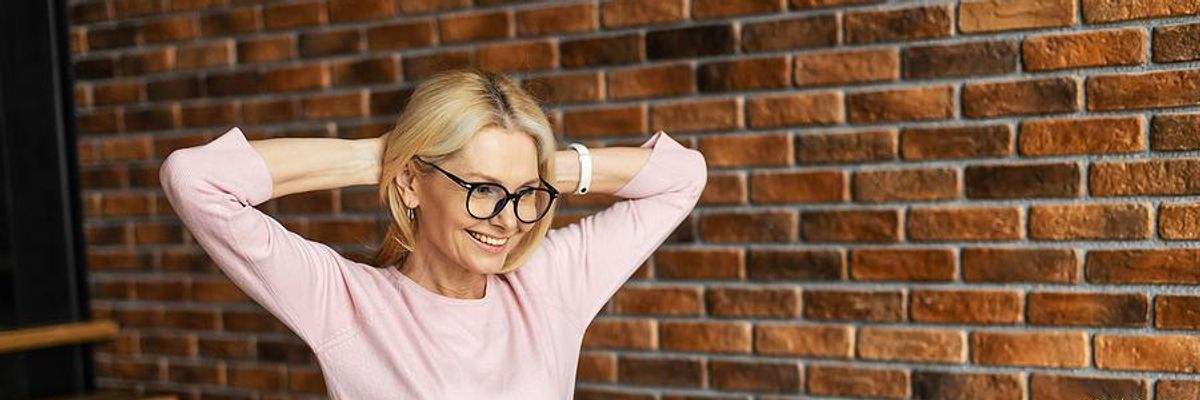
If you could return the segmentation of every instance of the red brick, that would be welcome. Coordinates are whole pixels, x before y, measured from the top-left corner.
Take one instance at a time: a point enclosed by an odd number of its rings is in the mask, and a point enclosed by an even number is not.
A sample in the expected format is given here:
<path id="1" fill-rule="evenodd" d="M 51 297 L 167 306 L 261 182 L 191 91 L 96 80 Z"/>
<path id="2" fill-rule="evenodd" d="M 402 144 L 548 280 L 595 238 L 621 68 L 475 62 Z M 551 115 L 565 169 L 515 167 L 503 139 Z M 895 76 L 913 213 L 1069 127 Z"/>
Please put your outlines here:
<path id="1" fill-rule="evenodd" d="M 229 366 L 227 370 L 227 374 L 229 386 L 246 389 L 265 390 L 277 390 L 281 389 L 285 386 L 284 382 L 285 376 L 283 366 Z"/>
<path id="2" fill-rule="evenodd" d="M 661 249 L 655 252 L 653 256 L 656 277 L 660 279 L 693 279 L 716 280 L 737 280 L 745 277 L 746 265 L 744 251 L 736 248 L 722 249 L 706 248 L 702 249 Z"/>
<path id="3" fill-rule="evenodd" d="M 969 83 L 964 86 L 962 93 L 963 112 L 965 116 L 974 118 L 1018 115 L 1060 113 L 1079 110 L 1079 96 L 1078 81 L 1070 77 L 1029 80 L 980 83 Z"/>
<path id="4" fill-rule="evenodd" d="M 330 22 L 344 22 L 388 18 L 392 16 L 396 12 L 395 1 L 391 0 L 328 0 L 327 7 Z"/>
<path id="5" fill-rule="evenodd" d="M 850 254 L 851 275 L 855 280 L 872 281 L 952 281 L 955 277 L 955 255 L 950 249 L 853 249 Z"/>
<path id="6" fill-rule="evenodd" d="M 645 108 L 641 106 L 620 106 L 622 107 L 598 108 L 569 111 L 564 112 L 563 117 L 564 133 L 570 137 L 588 138 L 603 136 L 631 136 L 642 135 L 646 130 L 647 125 Z"/>
<path id="7" fill-rule="evenodd" d="M 1090 23 L 1095 23 L 1189 15 L 1200 14 L 1200 3 L 1196 3 L 1189 0 L 1148 0 L 1144 1 L 1126 0 L 1082 0 L 1082 6 L 1084 20 Z"/>
<path id="8" fill-rule="evenodd" d="M 1029 211 L 1029 234 L 1031 238 L 1049 240 L 1122 240 L 1149 239 L 1152 234 L 1151 208 L 1145 204 L 1100 204 L 1072 205 L 1051 205 L 1033 206 Z"/>
<path id="9" fill-rule="evenodd" d="M 304 57 L 316 57 L 355 53 L 363 51 L 361 35 L 360 30 L 349 30 L 312 32 L 300 34 L 298 44 L 299 54 Z"/>
<path id="10" fill-rule="evenodd" d="M 143 94 L 143 84 L 137 80 L 122 80 L 109 83 L 111 84 L 97 85 L 94 89 L 94 95 L 96 104 L 100 106 L 138 103 L 144 101 Z"/>
<path id="11" fill-rule="evenodd" d="M 205 93 L 209 96 L 229 96 L 259 93 L 263 82 L 262 77 L 256 70 L 246 70 L 230 73 L 208 73 L 204 82 Z M 175 81 L 176 84 L 165 90 L 163 96 L 173 98 L 185 96 L 190 97 L 197 96 L 190 91 L 186 91 L 188 81 Z"/>
<path id="12" fill-rule="evenodd" d="M 1040 292 L 1029 294 L 1027 298 L 1029 323 L 1035 325 L 1103 326 L 1133 327 L 1144 326 L 1149 322 L 1149 301 L 1145 294 L 1133 293 L 1121 294 L 1099 293 L 1075 293 L 1067 292 L 1057 293 Z"/>
<path id="13" fill-rule="evenodd" d="M 1200 297 L 1180 295 L 1160 295 L 1155 298 L 1155 328 L 1163 330 L 1200 330 L 1200 314 L 1196 310 L 1200 309 Z"/>
<path id="14" fill-rule="evenodd" d="M 634 34 L 623 34 L 614 36 L 589 37 L 582 39 L 562 41 L 559 46 L 562 67 L 579 67 L 605 65 L 618 65 L 636 63 L 644 61 L 644 43 L 640 35 Z"/>
<path id="15" fill-rule="evenodd" d="M 699 231 L 705 241 L 728 243 L 757 242 L 794 242 L 797 238 L 797 231 L 796 212 L 792 210 L 783 210 L 779 211 L 733 212 L 716 212 L 705 214 L 700 218 Z"/>
<path id="16" fill-rule="evenodd" d="M 606 28 L 614 28 L 654 24 L 658 24 L 681 21 L 687 18 L 688 10 L 686 0 L 616 0 L 603 2 L 601 10 L 601 17 L 602 25 Z"/>
<path id="17" fill-rule="evenodd" d="M 825 47 L 831 47 L 838 42 L 838 23 L 834 15 L 819 15 L 814 16 L 765 21 L 745 24 L 742 29 L 741 49 L 746 52 L 760 52 Z M 741 4 L 737 2 L 722 2 L 726 4 Z"/>
<path id="18" fill-rule="evenodd" d="M 176 54 L 176 70 L 198 69 L 234 65 L 234 59 L 233 40 L 229 40 L 178 47 Z"/>
<path id="19" fill-rule="evenodd" d="M 764 287 L 760 288 L 709 288 L 706 293 L 707 311 L 711 316 L 722 317 L 737 317 L 794 318 L 800 315 L 801 306 L 800 289 L 793 287 Z"/>
<path id="20" fill-rule="evenodd" d="M 675 64 L 673 65 L 658 65 L 646 67 L 636 67 L 610 70 L 607 74 L 607 94 L 610 99 L 619 100 L 654 97 L 676 96 L 696 93 L 696 83 L 691 67 L 686 64 Z"/>
<path id="21" fill-rule="evenodd" d="M 1156 393 L 1155 398 L 1159 400 L 1185 400 L 1189 399 L 1200 398 L 1200 382 L 1196 381 L 1174 380 L 1158 380 L 1156 387 Z"/>
<path id="22" fill-rule="evenodd" d="M 949 86 L 938 86 L 907 89 L 898 89 L 868 92 L 851 93 L 846 96 L 847 117 L 850 122 L 870 123 L 892 121 L 934 120 L 953 118 L 954 113 L 953 88 Z"/>
<path id="23" fill-rule="evenodd" d="M 261 13 L 259 7 L 244 7 L 241 8 L 205 15 L 200 18 L 200 31 L 203 36 L 223 36 L 256 31 L 260 28 L 262 19 Z"/>
<path id="24" fill-rule="evenodd" d="M 1172 335 L 1144 336 L 1097 334 L 1095 338 L 1095 364 L 1097 368 L 1109 370 L 1142 371 L 1171 372 L 1195 374 L 1200 368 L 1200 337 L 1192 335 Z"/>
<path id="25" fill-rule="evenodd" d="M 963 32 L 988 32 L 1071 26 L 1077 22 L 1076 0 L 1011 0 L 1007 1 L 977 0 L 960 4 L 958 12 L 959 29 Z"/>
<path id="26" fill-rule="evenodd" d="M 641 287 L 625 286 L 618 290 L 614 297 L 615 311 L 624 314 L 690 315 L 699 315 L 703 306 L 702 294 L 699 287 Z"/>
<path id="27" fill-rule="evenodd" d="M 898 79 L 900 72 L 898 53 L 892 49 L 869 49 L 794 55 L 795 62 L 794 83 L 799 86 L 827 85 L 870 82 L 891 81 Z"/>
<path id="28" fill-rule="evenodd" d="M 910 210 L 907 219 L 907 237 L 911 240 L 925 241 L 930 240 L 977 241 L 988 240 L 1013 240 L 1020 239 L 1022 235 L 1021 212 L 1015 207 L 947 207 L 945 208 L 915 208 Z"/>
<path id="29" fill-rule="evenodd" d="M 1081 332 L 975 332 L 971 334 L 972 360 L 975 364 L 1005 366 L 1026 366 L 1064 368 L 1086 368 L 1090 362 L 1089 341 L 1088 334 Z"/>
<path id="30" fill-rule="evenodd" d="M 924 39 L 948 36 L 952 34 L 952 21 L 950 7 L 946 5 L 940 5 L 876 11 L 848 12 L 844 18 L 846 42 L 854 44 Z"/>
<path id="31" fill-rule="evenodd" d="M 558 104 L 582 102 L 594 102 L 602 99 L 604 90 L 603 72 L 596 71 L 542 76 L 525 80 L 522 86 L 541 101 L 553 104 Z M 652 126 L 652 130 L 662 130 L 672 129 L 672 133 L 681 129 L 677 128 Z"/>
<path id="32" fill-rule="evenodd" d="M 463 8 L 468 6 L 472 3 L 468 0 L 399 0 L 397 7 L 401 14 L 417 14 L 428 13 L 433 11 Z"/>
<path id="33" fill-rule="evenodd" d="M 816 242 L 896 242 L 900 240 L 899 226 L 900 222 L 898 210 L 841 210 L 819 211 L 805 211 L 801 217 L 800 222 L 801 235 L 805 241 Z"/>
<path id="34" fill-rule="evenodd" d="M 1184 159 L 1170 159 L 1166 160 L 1155 160 L 1123 162 L 1095 163 L 1089 169 L 1089 189 L 1092 196 L 1155 195 L 1179 195 L 1200 193 L 1200 186 L 1190 183 L 1190 177 L 1200 173 L 1200 160 Z"/>
<path id="35" fill-rule="evenodd" d="M 705 186 L 698 203 L 702 205 L 738 205 L 747 203 L 747 183 L 744 173 L 713 173 L 709 175 L 707 184 Z"/>
<path id="36" fill-rule="evenodd" d="M 142 34 L 143 40 L 147 43 L 155 43 L 191 39 L 196 35 L 197 29 L 197 24 L 195 18 L 187 15 L 158 20 L 143 25 L 142 30 Z"/>
<path id="37" fill-rule="evenodd" d="M 964 281 L 971 282 L 1020 283 L 1026 282 L 1037 283 L 1069 283 L 1078 282 L 1080 275 L 1080 261 L 1077 252 L 1071 249 L 994 248 L 967 248 L 962 250 L 962 276 Z"/>
<path id="38" fill-rule="evenodd" d="M 1159 209 L 1158 222 L 1159 234 L 1163 239 L 1172 240 L 1193 240 L 1200 239 L 1200 227 L 1197 223 L 1200 219 L 1200 205 L 1196 204 L 1162 204 Z"/>
<path id="39" fill-rule="evenodd" d="M 153 50 L 135 53 L 129 53 L 121 55 L 118 62 L 117 71 L 118 75 L 128 76 L 170 71 L 175 68 L 175 55 L 172 47 Z"/>
<path id="40" fill-rule="evenodd" d="M 860 291 L 839 291 L 814 289 L 803 292 L 804 318 L 815 320 L 825 320 L 877 322 L 896 322 L 905 320 L 906 310 L 903 293 L 898 291 L 880 291 L 876 292 Z"/>
<path id="41" fill-rule="evenodd" d="M 617 361 L 618 382 L 631 385 L 650 386 L 683 387 L 702 387 L 705 377 L 705 364 L 702 359 L 687 357 L 671 357 L 622 355 Z"/>
<path id="42" fill-rule="evenodd" d="M 497 11 L 495 12 L 458 14 L 441 17 L 438 22 L 439 38 L 444 43 L 450 43 L 499 39 L 511 36 L 512 28 L 510 24 L 510 17 L 508 11 Z"/>
<path id="43" fill-rule="evenodd" d="M 327 67 L 319 64 L 311 64 L 309 65 L 301 65 L 281 67 L 265 71 L 262 76 L 262 85 L 265 90 L 272 91 L 296 91 L 328 87 L 330 79 Z"/>
<path id="44" fill-rule="evenodd" d="M 1088 252 L 1085 267 L 1088 282 L 1102 284 L 1182 284 L 1191 285 L 1200 284 L 1200 250 L 1192 249 L 1144 249 L 1142 250 L 1093 250 Z"/>
<path id="45" fill-rule="evenodd" d="M 477 50 L 476 56 L 481 67 L 499 72 L 543 70 L 553 68 L 558 64 L 556 47 L 552 41 L 532 41 L 530 42 L 518 42 L 490 45 Z"/>
<path id="46" fill-rule="evenodd" d="M 748 126 L 754 128 L 762 128 L 795 125 L 828 125 L 840 123 L 845 120 L 842 104 L 842 94 L 838 92 L 819 92 L 748 98 L 746 102 L 746 116 Z"/>
<path id="47" fill-rule="evenodd" d="M 303 117 L 307 119 L 319 119 L 363 116 L 367 115 L 367 95 L 363 92 L 350 93 L 335 95 L 327 95 L 319 97 L 311 97 L 303 99 L 302 105 L 304 110 Z"/>
<path id="48" fill-rule="evenodd" d="M 905 79 L 921 79 L 955 77 L 1000 75 L 1014 73 L 1017 69 L 1018 52 L 1014 42 L 1006 41 L 989 41 L 985 42 L 973 42 L 944 45 L 935 45 L 911 47 L 903 51 L 903 67 Z"/>
<path id="49" fill-rule="evenodd" d="M 245 64 L 286 60 L 297 56 L 293 50 L 294 46 L 294 37 L 290 35 L 282 35 L 280 36 L 267 36 L 248 39 L 238 42 L 237 47 L 237 54 L 238 62 Z"/>
<path id="50" fill-rule="evenodd" d="M 584 3 L 528 9 L 523 9 L 515 13 L 516 29 L 518 36 L 535 36 L 593 31 L 598 29 L 598 10 L 596 5 L 592 3 Z"/>
<path id="51" fill-rule="evenodd" d="M 759 204 L 819 203 L 840 202 L 849 200 L 845 174 L 839 171 L 776 172 L 769 171 L 754 173 L 751 178 L 752 191 L 750 195 L 753 202 Z"/>
<path id="52" fill-rule="evenodd" d="M 725 24 L 692 26 L 648 32 L 645 37 L 647 57 L 651 60 L 694 58 L 736 53 L 738 42 L 735 27 L 731 24 Z"/>
<path id="53" fill-rule="evenodd" d="M 898 143 L 897 135 L 894 130 L 872 130 L 865 131 L 842 133 L 811 133 L 799 135 L 796 140 L 796 157 L 798 162 L 804 164 L 837 163 L 862 163 L 894 160 L 896 156 Z"/>
<path id="54" fill-rule="evenodd" d="M 415 56 L 407 57 L 402 59 L 403 65 L 402 70 L 406 79 L 412 81 L 420 81 L 449 69 L 472 67 L 477 66 L 476 58 L 473 52 L 458 50 L 453 50 L 445 52 L 435 53 L 419 56 Z"/>
<path id="55" fill-rule="evenodd" d="M 1032 37 L 1024 40 L 1022 49 L 1024 66 L 1027 70 L 1036 71 L 1091 67 L 1137 65 L 1145 62 L 1146 44 L 1146 35 L 1143 29 L 1120 29 Z"/>
<path id="56" fill-rule="evenodd" d="M 846 267 L 843 255 L 839 251 L 825 250 L 751 250 L 747 255 L 747 267 L 748 279 L 773 281 L 780 280 L 820 281 L 831 281 L 844 280 L 846 276 Z"/>
<path id="57" fill-rule="evenodd" d="M 1143 136 L 1144 120 L 1140 115 L 1130 117 L 1108 117 L 1081 119 L 1055 119 L 1022 121 L 1019 147 L 1022 155 L 1033 156 L 1139 152 L 1147 149 Z"/>
<path id="58" fill-rule="evenodd" d="M 1023 376 L 1016 374 L 994 374 L 927 371 L 913 371 L 912 376 L 912 395 L 914 399 L 981 400 L 1023 400 L 1026 389 Z"/>
<path id="59" fill-rule="evenodd" d="M 1081 183 L 1082 173 L 1076 163 L 1064 163 L 971 165 L 967 167 L 964 173 L 964 181 L 967 198 L 994 199 L 1038 198 L 1045 197 L 1078 197 L 1082 192 Z"/>
<path id="60" fill-rule="evenodd" d="M 713 387 L 722 390 L 768 392 L 796 392 L 800 390 L 803 378 L 800 361 L 785 361 L 781 362 L 761 361 L 710 360 L 709 367 L 710 380 Z"/>
<path id="61" fill-rule="evenodd" d="M 781 356 L 798 356 L 836 358 L 853 358 L 853 329 L 847 326 L 806 325 L 759 323 L 755 331 L 755 350 L 757 354 Z"/>
<path id="62" fill-rule="evenodd" d="M 612 348 L 617 349 L 635 349 L 646 350 L 657 349 L 659 344 L 658 327 L 657 321 L 650 319 L 618 319 L 604 318 L 594 320 L 587 328 L 583 338 L 582 346 L 586 349 Z"/>
<path id="63" fill-rule="evenodd" d="M 581 382 L 615 382 L 617 378 L 616 367 L 616 357 L 611 353 L 583 352 L 578 363 L 576 379 Z"/>
<path id="64" fill-rule="evenodd" d="M 333 63 L 330 75 L 332 85 L 337 86 L 381 84 L 399 81 L 399 70 L 400 66 L 396 58 L 392 56 L 341 61 Z"/>
<path id="65" fill-rule="evenodd" d="M 748 90 L 788 88 L 791 84 L 791 65 L 788 56 L 760 58 L 713 62 L 700 65 L 696 72 L 696 81 L 701 92 L 743 91 Z"/>
<path id="66" fill-rule="evenodd" d="M 1200 114 L 1159 114 L 1154 116 L 1151 124 L 1150 133 L 1151 148 L 1156 151 L 1173 151 L 1200 150 L 1200 128 Z"/>
<path id="67" fill-rule="evenodd" d="M 664 321 L 660 327 L 662 350 L 677 351 L 715 353 L 749 353 L 752 345 L 752 328 L 748 322 L 736 321 Z"/>
<path id="68" fill-rule="evenodd" d="M 927 363 L 962 363 L 966 361 L 967 352 L 965 332 L 952 330 L 918 329 L 878 327 L 863 327 L 856 335 L 858 357 L 863 359 L 891 361 L 907 361 Z"/>
<path id="69" fill-rule="evenodd" d="M 1200 105 L 1200 71 L 1192 70 L 1179 70 L 1120 75 L 1109 75 L 1095 76 L 1088 79 L 1086 84 L 1088 109 L 1094 111 L 1129 110 L 1136 109 L 1178 107 Z"/>
<path id="70" fill-rule="evenodd" d="M 704 154 L 708 165 L 716 167 L 737 166 L 791 165 L 794 159 L 792 152 L 792 137 L 787 135 L 767 134 L 743 134 L 732 136 L 725 135 L 717 136 L 707 136 L 700 139 L 699 144 L 699 151 Z"/>
<path id="71" fill-rule="evenodd" d="M 757 14 L 776 13 L 785 11 L 785 6 L 784 2 L 777 0 L 750 0 L 735 2 L 730 2 L 723 0 L 695 0 L 693 4 L 692 17 L 697 20 L 735 16 Z"/>
<path id="72" fill-rule="evenodd" d="M 433 22 L 429 20 L 419 20 L 421 21 L 406 22 L 373 26 L 366 31 L 368 49 L 372 51 L 385 50 L 399 50 L 411 48 L 429 46 L 434 43 Z"/>
<path id="73" fill-rule="evenodd" d="M 1200 43 L 1194 39 L 1200 34 L 1200 24 L 1187 24 L 1155 27 L 1153 33 L 1153 60 L 1158 63 L 1165 63 L 1200 60 Z"/>
<path id="74" fill-rule="evenodd" d="M 789 0 L 788 2 L 791 9 L 796 10 L 800 9 L 821 8 L 839 5 L 866 4 L 882 3 L 886 0 Z"/>
<path id="75" fill-rule="evenodd" d="M 1012 291 L 968 290 L 914 290 L 911 294 L 912 298 L 910 314 L 914 321 L 937 323 L 1001 324 L 1018 323 L 1022 321 L 1023 307 L 1020 293 Z"/>
<path id="76" fill-rule="evenodd" d="M 1149 398 L 1147 381 L 1141 379 L 1056 375 L 1039 374 L 1031 374 L 1030 381 L 1030 391 L 1033 399 L 1055 399 L 1078 398 L 1082 399 L 1099 398 L 1134 399 L 1144 399 Z"/>
<path id="77" fill-rule="evenodd" d="M 908 398 L 910 391 L 909 375 L 907 371 L 900 370 L 864 368 L 821 365 L 810 365 L 807 369 L 808 389 L 810 393 L 818 395 L 901 399 Z"/>
<path id="78" fill-rule="evenodd" d="M 668 130 L 675 132 L 720 130 L 731 130 L 742 126 L 742 105 L 737 99 L 717 99 L 715 100 L 687 100 L 675 103 L 659 104 L 652 105 L 650 110 L 651 130 Z"/>
<path id="79" fill-rule="evenodd" d="M 960 189 L 958 182 L 958 175 L 955 169 L 945 168 L 936 168 L 932 169 L 872 170 L 857 171 L 853 176 L 853 189 L 854 199 L 859 202 L 921 201 L 936 200 L 946 200 L 959 197 Z"/>
<path id="80" fill-rule="evenodd" d="M 327 19 L 325 9 L 320 2 L 316 1 L 311 2 L 279 4 L 266 5 L 263 11 L 264 26 L 268 29 L 288 29 L 309 26 L 319 25 L 325 23 Z"/>

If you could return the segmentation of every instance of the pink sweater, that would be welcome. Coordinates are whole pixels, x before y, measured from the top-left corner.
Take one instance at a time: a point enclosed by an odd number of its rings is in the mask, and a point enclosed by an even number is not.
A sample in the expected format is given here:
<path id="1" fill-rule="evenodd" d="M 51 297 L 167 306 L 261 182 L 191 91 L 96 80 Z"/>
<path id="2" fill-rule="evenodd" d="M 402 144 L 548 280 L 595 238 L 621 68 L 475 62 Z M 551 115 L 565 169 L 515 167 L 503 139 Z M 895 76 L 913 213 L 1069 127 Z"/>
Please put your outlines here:
<path id="1" fill-rule="evenodd" d="M 300 336 L 316 355 L 332 399 L 571 399 L 583 332 L 607 301 L 693 209 L 707 180 L 706 162 L 700 152 L 685 147 L 660 130 L 639 146 L 653 148 L 648 163 L 615 195 L 624 200 L 568 226 L 550 230 L 527 264 L 505 275 L 489 275 L 483 299 L 452 299 L 427 290 L 393 268 L 380 269 L 346 259 L 328 246 L 293 233 L 254 206 L 269 200 L 274 187 L 265 162 L 237 127 L 206 144 L 171 152 L 160 169 L 160 180 L 174 211 L 223 272 L 246 293 Z"/>

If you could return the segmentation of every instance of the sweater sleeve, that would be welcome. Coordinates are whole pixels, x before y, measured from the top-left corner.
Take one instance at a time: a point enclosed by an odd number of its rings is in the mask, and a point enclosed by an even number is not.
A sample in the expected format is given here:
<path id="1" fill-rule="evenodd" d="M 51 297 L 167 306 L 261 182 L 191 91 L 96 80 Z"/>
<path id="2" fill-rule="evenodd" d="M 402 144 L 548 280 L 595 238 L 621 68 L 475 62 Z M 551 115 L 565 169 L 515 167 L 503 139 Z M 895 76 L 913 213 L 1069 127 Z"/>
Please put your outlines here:
<path id="1" fill-rule="evenodd" d="M 652 149 L 649 159 L 625 185 L 613 195 L 622 199 L 607 208 L 566 226 L 550 230 L 538 250 L 546 264 L 525 273 L 534 285 L 549 288 L 548 293 L 582 327 L 586 327 L 605 304 L 693 210 L 707 181 L 707 165 L 701 152 L 683 146 L 663 131 L 659 131 L 638 147 Z"/>
<path id="2" fill-rule="evenodd" d="M 175 150 L 166 158 L 160 168 L 160 181 L 166 196 L 176 214 L 221 271 L 250 297 L 283 322 L 315 350 L 319 350 L 325 342 L 351 330 L 352 306 L 346 285 L 345 259 L 330 247 L 304 238 L 284 228 L 279 222 L 254 207 L 270 199 L 274 188 L 265 160 L 249 143 L 240 129 L 234 128 L 205 145 Z"/>

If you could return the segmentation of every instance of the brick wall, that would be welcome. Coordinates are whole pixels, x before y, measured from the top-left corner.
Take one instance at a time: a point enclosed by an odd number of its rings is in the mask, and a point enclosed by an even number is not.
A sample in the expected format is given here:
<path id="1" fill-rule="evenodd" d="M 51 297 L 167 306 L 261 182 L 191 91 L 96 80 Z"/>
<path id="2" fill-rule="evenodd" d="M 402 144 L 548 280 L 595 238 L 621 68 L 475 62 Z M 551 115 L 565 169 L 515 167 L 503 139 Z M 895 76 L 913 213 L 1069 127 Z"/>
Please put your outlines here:
<path id="1" fill-rule="evenodd" d="M 72 0 L 70 8 L 92 298 L 97 315 L 115 317 L 123 327 L 119 340 L 98 347 L 98 371 L 103 387 L 177 392 L 189 399 L 324 397 L 319 370 L 303 343 L 224 278 L 173 216 L 155 180 L 159 162 L 174 148 L 202 143 L 236 124 L 256 138 L 287 136 L 368 137 L 386 130 L 416 83 L 444 68 L 471 65 L 508 72 L 544 98 L 561 135 L 596 146 L 637 143 L 660 128 L 707 154 L 710 182 L 696 211 L 589 327 L 579 371 L 578 397 L 631 399 L 852 397 L 952 399 L 1200 399 L 1200 249 L 1200 69 L 1200 2 L 1192 0 L 1002 0 L 953 2 L 896 0 L 619 0 L 550 2 L 498 0 Z M 380 239 L 380 218 L 371 186 L 277 198 L 262 207 L 293 230 L 351 253 Z M 560 225 L 611 204 L 612 197 L 570 198 Z"/>

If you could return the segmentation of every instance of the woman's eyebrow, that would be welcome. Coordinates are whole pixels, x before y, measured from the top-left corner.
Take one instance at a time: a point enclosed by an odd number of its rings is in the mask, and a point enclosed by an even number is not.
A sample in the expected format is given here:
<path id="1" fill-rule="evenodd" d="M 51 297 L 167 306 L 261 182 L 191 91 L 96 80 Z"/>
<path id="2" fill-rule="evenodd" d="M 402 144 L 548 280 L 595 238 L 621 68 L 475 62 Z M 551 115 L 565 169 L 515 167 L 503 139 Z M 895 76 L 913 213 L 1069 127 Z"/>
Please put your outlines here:
<path id="1" fill-rule="evenodd" d="M 472 176 L 484 179 L 493 183 L 501 184 L 502 182 L 500 180 L 480 172 L 472 172 L 467 175 Z M 538 183 L 538 179 L 534 178 L 521 184 L 521 186 L 526 186 L 532 184 Z"/>

